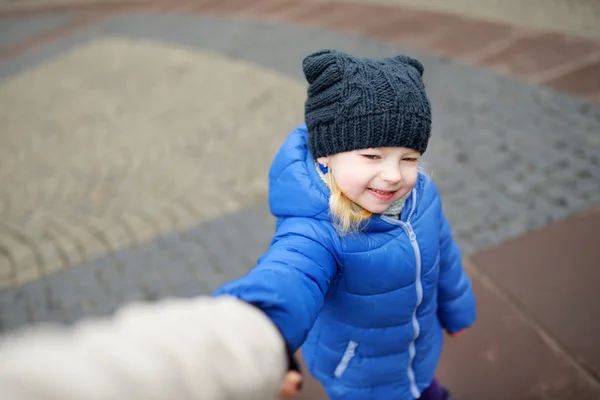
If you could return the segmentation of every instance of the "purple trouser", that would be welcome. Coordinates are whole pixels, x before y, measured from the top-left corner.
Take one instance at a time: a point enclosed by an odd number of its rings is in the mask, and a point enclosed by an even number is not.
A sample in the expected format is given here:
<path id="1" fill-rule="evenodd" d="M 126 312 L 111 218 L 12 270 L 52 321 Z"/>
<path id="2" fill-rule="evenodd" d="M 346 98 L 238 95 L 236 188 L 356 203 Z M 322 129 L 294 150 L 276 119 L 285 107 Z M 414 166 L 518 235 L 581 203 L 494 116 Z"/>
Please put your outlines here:
<path id="1" fill-rule="evenodd" d="M 440 384 L 438 380 L 434 378 L 434 379 L 429 387 L 423 391 L 419 400 L 450 400 L 449 394 L 445 387 Z"/>

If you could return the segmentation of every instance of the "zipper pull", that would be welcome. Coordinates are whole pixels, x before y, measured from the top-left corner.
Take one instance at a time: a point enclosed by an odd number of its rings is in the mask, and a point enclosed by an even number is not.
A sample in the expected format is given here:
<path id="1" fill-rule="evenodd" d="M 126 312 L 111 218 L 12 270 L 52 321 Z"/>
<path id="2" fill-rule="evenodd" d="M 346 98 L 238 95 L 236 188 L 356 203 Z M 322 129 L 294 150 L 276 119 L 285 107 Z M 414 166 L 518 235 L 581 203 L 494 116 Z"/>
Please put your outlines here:
<path id="1" fill-rule="evenodd" d="M 410 223 L 406 223 L 406 228 L 408 235 L 410 241 L 413 242 L 416 240 L 416 235 Z"/>

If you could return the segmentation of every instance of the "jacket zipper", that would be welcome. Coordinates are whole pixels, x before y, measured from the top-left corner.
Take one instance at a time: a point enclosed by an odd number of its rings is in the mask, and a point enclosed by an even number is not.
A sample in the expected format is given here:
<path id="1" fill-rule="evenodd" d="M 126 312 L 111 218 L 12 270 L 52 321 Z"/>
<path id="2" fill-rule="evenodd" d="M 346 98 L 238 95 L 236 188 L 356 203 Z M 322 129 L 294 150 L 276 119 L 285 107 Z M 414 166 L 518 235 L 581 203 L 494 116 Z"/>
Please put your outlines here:
<path id="1" fill-rule="evenodd" d="M 416 288 L 417 300 L 414 310 L 413 308 L 412 322 L 414 333 L 413 338 L 409 346 L 409 360 L 407 368 L 407 372 L 410 382 L 410 390 L 414 398 L 419 398 L 421 394 L 416 384 L 416 380 L 413 365 L 416 354 L 416 347 L 415 343 L 420 334 L 420 325 L 417 318 L 417 310 L 421 303 L 423 298 L 423 290 L 421 278 L 421 271 L 422 269 L 420 248 L 417 239 L 416 235 L 411 225 L 410 220 L 415 210 L 416 204 L 416 190 L 413 188 L 412 197 L 412 206 L 406 221 L 397 220 L 389 217 L 384 216 L 380 217 L 385 221 L 393 224 L 402 226 L 410 241 L 415 256 L 416 266 L 416 277 L 415 282 Z"/>

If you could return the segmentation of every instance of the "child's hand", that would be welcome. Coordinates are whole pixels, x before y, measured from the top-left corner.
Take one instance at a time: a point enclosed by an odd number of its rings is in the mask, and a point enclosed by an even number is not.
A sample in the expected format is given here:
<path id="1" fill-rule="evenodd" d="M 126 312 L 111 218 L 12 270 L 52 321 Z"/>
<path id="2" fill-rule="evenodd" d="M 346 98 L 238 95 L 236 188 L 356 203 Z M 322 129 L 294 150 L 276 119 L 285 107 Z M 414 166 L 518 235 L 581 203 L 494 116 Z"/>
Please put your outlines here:
<path id="1" fill-rule="evenodd" d="M 301 374 L 296 371 L 290 371 L 286 373 L 286 374 L 280 387 L 280 396 L 282 400 L 287 400 L 293 398 L 299 394 L 299 388 L 301 383 L 303 379 Z"/>

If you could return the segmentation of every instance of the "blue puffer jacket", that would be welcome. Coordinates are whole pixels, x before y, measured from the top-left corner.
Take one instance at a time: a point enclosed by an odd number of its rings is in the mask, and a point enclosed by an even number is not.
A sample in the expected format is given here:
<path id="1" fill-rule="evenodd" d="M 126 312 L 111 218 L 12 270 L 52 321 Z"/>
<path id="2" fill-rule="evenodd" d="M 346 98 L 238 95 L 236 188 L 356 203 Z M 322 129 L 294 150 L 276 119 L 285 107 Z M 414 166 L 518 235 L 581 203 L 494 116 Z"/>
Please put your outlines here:
<path id="1" fill-rule="evenodd" d="M 303 354 L 310 372 L 323 383 L 331 399 L 384 400 L 417 398 L 431 382 L 441 353 L 443 327 L 452 333 L 468 327 L 476 320 L 475 302 L 469 278 L 462 269 L 460 253 L 451 236 L 450 228 L 443 214 L 439 195 L 435 185 L 426 175 L 420 174 L 399 220 L 383 216 L 372 216 L 363 234 L 338 237 L 328 214 L 328 189 L 316 172 L 313 159 L 307 147 L 307 129 L 303 125 L 292 132 L 276 156 L 270 171 L 270 209 L 277 218 L 276 231 L 271 247 L 259 260 L 258 265 L 245 276 L 220 288 L 215 295 L 228 294 L 256 304 L 272 318 L 293 350 L 303 345 Z"/>

